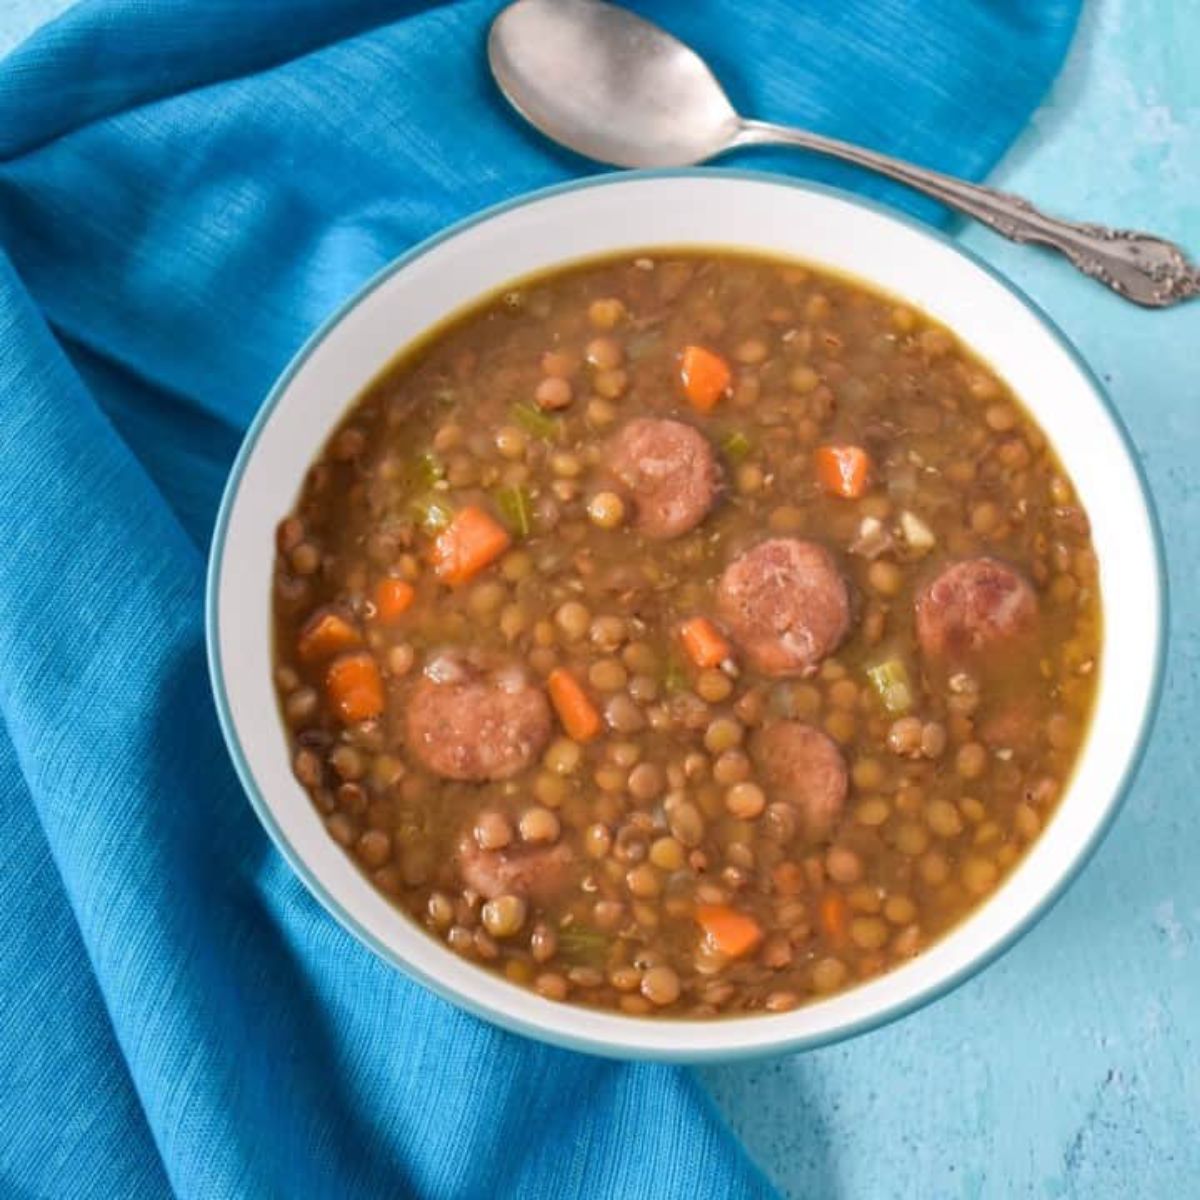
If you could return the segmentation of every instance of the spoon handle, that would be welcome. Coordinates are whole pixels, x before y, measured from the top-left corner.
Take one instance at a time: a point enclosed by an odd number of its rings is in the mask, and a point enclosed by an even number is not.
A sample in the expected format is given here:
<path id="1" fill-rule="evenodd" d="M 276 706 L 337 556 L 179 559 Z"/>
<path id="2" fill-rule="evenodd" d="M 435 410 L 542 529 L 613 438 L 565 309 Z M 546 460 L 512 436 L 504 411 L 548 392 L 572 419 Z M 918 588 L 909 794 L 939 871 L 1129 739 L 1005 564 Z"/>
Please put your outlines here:
<path id="1" fill-rule="evenodd" d="M 1042 213 L 1024 198 L 969 182 L 819 134 L 765 122 L 743 120 L 731 145 L 783 144 L 839 158 L 898 181 L 980 221 L 1016 243 L 1038 243 L 1064 254 L 1080 270 L 1130 301 L 1149 308 L 1166 308 L 1200 293 L 1200 274 L 1176 244 L 1150 234 L 1064 220 Z"/>

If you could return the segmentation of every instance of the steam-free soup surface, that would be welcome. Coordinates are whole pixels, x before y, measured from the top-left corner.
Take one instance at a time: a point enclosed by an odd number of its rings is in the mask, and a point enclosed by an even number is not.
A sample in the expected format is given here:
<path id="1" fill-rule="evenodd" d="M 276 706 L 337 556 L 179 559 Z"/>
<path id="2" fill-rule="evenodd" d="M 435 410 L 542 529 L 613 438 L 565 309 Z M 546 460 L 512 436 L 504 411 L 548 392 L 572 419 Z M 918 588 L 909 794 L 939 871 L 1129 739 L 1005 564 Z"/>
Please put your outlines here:
<path id="1" fill-rule="evenodd" d="M 785 1011 L 904 963 L 993 894 L 1051 817 L 1085 735 L 1101 650 L 1097 569 L 1086 516 L 1044 436 L 999 379 L 941 326 L 861 285 L 802 266 L 719 253 L 647 253 L 536 278 L 483 302 L 400 358 L 357 400 L 328 443 L 278 532 L 275 584 L 276 681 L 298 776 L 336 839 L 379 889 L 451 950 L 547 997 L 645 1015 L 699 1016 Z"/>

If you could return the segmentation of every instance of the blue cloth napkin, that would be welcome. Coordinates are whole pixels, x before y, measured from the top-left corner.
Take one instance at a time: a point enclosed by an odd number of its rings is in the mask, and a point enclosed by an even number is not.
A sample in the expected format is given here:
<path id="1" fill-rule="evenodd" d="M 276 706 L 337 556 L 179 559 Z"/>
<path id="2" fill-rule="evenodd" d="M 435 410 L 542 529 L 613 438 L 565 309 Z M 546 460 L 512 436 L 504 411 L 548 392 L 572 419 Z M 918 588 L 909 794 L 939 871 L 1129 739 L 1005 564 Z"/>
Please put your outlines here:
<path id="1" fill-rule="evenodd" d="M 240 436 L 276 374 L 316 324 L 368 276 L 419 238 L 490 202 L 590 169 L 522 127 L 491 89 L 482 44 L 495 5 L 477 0 L 431 7 L 406 0 L 93 0 L 76 7 L 0 65 L 0 1181 L 5 1196 L 80 1197 L 746 1197 L 770 1193 L 689 1071 L 591 1060 L 505 1035 L 434 998 L 355 944 L 307 895 L 270 846 L 239 790 L 218 735 L 203 663 L 201 596 L 206 550 L 220 487 Z M 1059 65 L 1076 19 L 1077 0 L 761 0 L 724 6 L 678 2 L 643 7 L 707 54 L 745 111 L 854 138 L 969 177 L 982 175 L 1018 131 Z M 865 177 L 804 157 L 758 154 L 759 164 L 851 184 L 936 218 L 937 210 Z"/>

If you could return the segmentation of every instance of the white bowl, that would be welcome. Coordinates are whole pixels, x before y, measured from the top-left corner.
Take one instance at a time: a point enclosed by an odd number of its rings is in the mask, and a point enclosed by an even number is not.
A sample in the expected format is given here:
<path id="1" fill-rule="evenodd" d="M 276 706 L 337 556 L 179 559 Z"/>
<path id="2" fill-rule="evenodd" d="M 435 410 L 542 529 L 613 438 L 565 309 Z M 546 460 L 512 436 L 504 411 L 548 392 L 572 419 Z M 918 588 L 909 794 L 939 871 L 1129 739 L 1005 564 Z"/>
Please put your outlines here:
<path id="1" fill-rule="evenodd" d="M 381 273 L 316 333 L 283 374 L 247 434 L 228 483 L 213 542 L 207 597 L 208 648 L 213 687 L 228 747 L 257 813 L 281 851 L 320 902 L 365 945 L 448 999 L 502 1026 L 560 1045 L 604 1055 L 698 1061 L 806 1048 L 868 1029 L 939 996 L 996 957 L 1043 913 L 1082 866 L 1109 823 L 1141 752 L 1159 685 L 1163 652 L 1164 594 L 1160 546 L 1146 490 L 1124 431 L 1094 377 L 1059 332 L 1010 285 L 937 233 L 846 194 L 774 177 L 721 170 L 614 175 L 561 186 L 497 207 L 424 242 Z M 588 257 L 639 247 L 729 247 L 804 260 L 850 274 L 903 298 L 949 326 L 1011 385 L 1055 444 L 1092 519 L 1107 632 L 1097 706 L 1080 763 L 1052 821 L 1017 869 L 976 913 L 917 959 L 873 981 L 789 1013 L 704 1021 L 644 1019 L 547 1001 L 459 958 L 413 923 L 375 891 L 328 835 L 309 798 L 295 780 L 272 685 L 270 606 L 275 525 L 297 496 L 305 472 L 340 415 L 396 352 L 443 318 L 512 279 Z"/>

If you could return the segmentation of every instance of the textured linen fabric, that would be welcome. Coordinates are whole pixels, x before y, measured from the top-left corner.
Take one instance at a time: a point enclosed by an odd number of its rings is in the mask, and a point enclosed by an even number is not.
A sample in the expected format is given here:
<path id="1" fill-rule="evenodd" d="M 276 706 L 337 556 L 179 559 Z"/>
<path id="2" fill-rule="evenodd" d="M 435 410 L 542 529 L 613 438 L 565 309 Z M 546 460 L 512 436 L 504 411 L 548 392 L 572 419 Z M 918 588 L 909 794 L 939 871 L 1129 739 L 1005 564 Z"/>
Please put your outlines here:
<path id="1" fill-rule="evenodd" d="M 219 490 L 239 438 L 273 379 L 312 328 L 369 275 L 419 238 L 484 205 L 593 168 L 548 146 L 511 116 L 487 80 L 482 38 L 496 5 L 477 1 L 430 7 L 400 0 L 99 0 L 79 5 L 0 64 L 0 1177 L 0 1194 L 18 1197 L 750 1197 L 771 1193 L 688 1071 L 579 1057 L 500 1032 L 436 999 L 359 947 L 307 894 L 272 849 L 239 791 L 217 730 L 202 659 L 202 577 Z M 1021 126 L 1059 65 L 1076 18 L 1076 0 L 762 0 L 722 6 L 681 2 L 641 6 L 707 54 L 745 111 L 850 137 L 971 177 L 983 174 Z M 936 207 L 843 168 L 799 156 L 758 153 L 750 161 L 859 187 L 936 220 Z"/>

